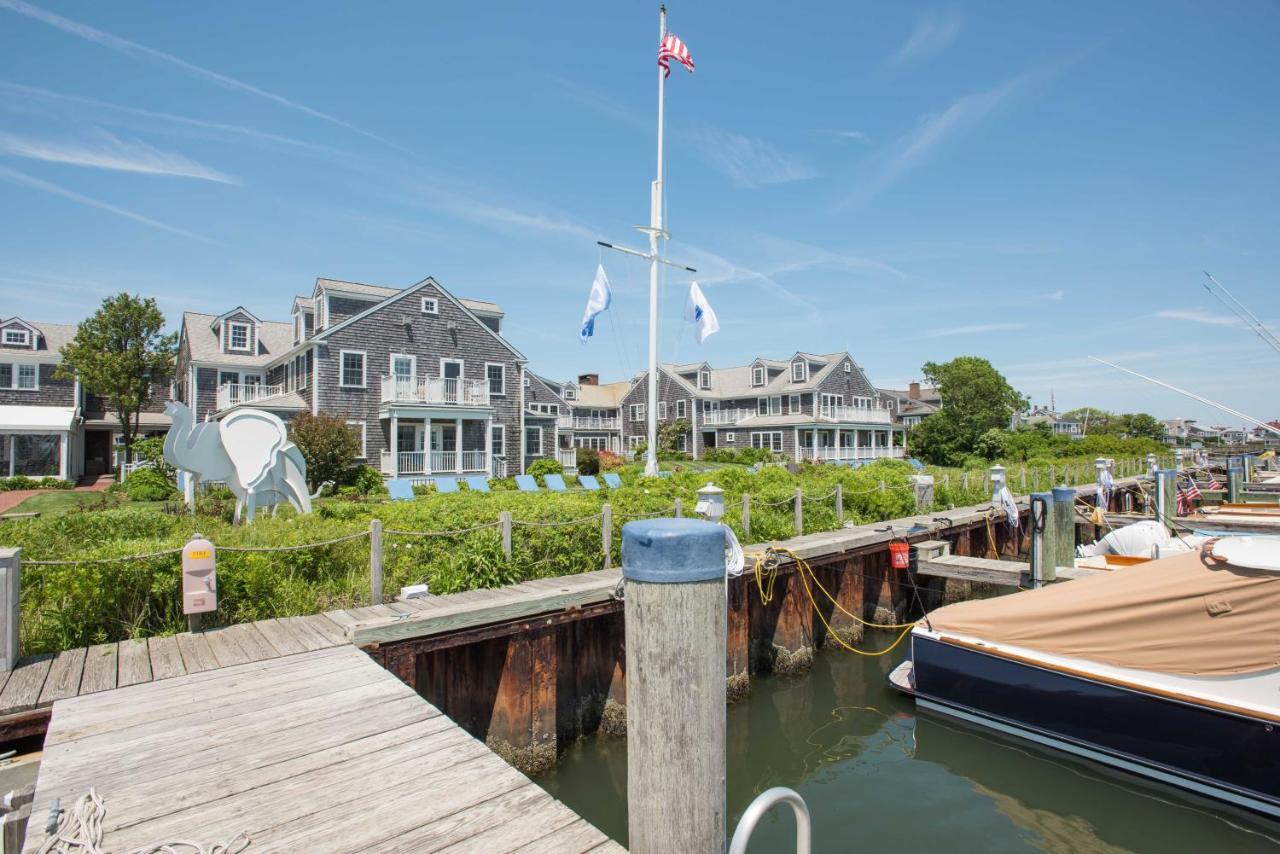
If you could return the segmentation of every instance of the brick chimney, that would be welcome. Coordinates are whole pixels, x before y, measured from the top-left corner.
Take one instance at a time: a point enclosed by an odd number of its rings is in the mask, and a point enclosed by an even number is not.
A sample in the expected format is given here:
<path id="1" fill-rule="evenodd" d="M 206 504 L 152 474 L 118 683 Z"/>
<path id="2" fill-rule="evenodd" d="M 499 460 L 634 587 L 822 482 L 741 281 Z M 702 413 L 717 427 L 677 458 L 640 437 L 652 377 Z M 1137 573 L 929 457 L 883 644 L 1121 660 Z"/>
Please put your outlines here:
<path id="1" fill-rule="evenodd" d="M 917 400 L 921 399 L 920 382 L 910 382 L 908 390 L 908 399 Z"/>
<path id="2" fill-rule="evenodd" d="M 598 374 L 590 373 L 585 374 L 580 374 L 578 377 L 578 386 L 597 386 L 599 383 L 599 378 Z"/>

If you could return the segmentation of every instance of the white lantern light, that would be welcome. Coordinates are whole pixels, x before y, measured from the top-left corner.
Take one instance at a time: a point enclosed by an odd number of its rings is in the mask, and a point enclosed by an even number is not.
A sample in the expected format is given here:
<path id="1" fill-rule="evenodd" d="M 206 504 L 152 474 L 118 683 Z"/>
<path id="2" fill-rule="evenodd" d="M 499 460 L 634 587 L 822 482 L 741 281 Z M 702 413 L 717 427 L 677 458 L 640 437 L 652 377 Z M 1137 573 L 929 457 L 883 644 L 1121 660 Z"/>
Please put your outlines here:
<path id="1" fill-rule="evenodd" d="M 697 491 L 698 499 L 694 511 L 709 522 L 717 523 L 723 518 L 725 511 L 724 490 L 711 483 L 709 483 Z"/>

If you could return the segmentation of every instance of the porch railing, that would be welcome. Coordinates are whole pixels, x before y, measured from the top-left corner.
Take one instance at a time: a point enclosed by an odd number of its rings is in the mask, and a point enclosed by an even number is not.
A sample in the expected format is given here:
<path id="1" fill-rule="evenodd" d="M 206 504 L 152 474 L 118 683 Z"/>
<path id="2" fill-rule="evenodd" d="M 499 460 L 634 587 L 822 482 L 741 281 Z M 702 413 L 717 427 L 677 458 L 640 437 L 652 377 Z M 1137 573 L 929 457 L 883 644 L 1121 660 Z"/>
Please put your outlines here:
<path id="1" fill-rule="evenodd" d="M 879 447 L 861 446 L 856 448 L 852 447 L 834 447 L 828 446 L 815 448 L 802 446 L 797 450 L 796 460 L 866 460 L 886 458 L 904 458 L 904 450 L 902 446 L 890 447 Z"/>
<path id="2" fill-rule="evenodd" d="M 572 468 L 577 466 L 576 449 L 557 449 L 557 461 L 563 466 Z"/>
<path id="3" fill-rule="evenodd" d="M 698 414 L 698 421 L 700 425 L 714 426 L 727 425 L 736 425 L 746 418 L 756 414 L 753 410 L 739 409 L 727 409 L 723 410 L 704 411 Z"/>
<path id="4" fill-rule="evenodd" d="M 381 395 L 383 403 L 418 403 L 469 406 L 486 406 L 490 404 L 488 383 L 484 380 L 467 380 L 452 378 L 426 377 L 383 376 L 381 380 Z"/>
<path id="5" fill-rule="evenodd" d="M 252 384 L 226 383 L 217 388 L 216 405 L 219 410 L 254 402 L 279 395 L 284 393 L 284 386 L 277 384 L 269 385 L 256 383 Z"/>
<path id="6" fill-rule="evenodd" d="M 832 421 L 848 423 L 868 423 L 887 424 L 892 423 L 892 414 L 887 409 L 875 407 L 832 406 L 819 406 L 819 417 Z"/>
<path id="7" fill-rule="evenodd" d="M 451 474 L 459 471 L 457 465 L 459 454 L 454 451 L 403 451 L 397 452 L 399 467 L 393 466 L 393 454 L 389 451 L 383 451 L 381 455 L 381 465 L 382 473 L 388 475 L 410 475 Z M 470 474 L 489 471 L 488 454 L 484 449 L 478 450 L 465 450 L 461 452 L 461 472 Z"/>
<path id="8" fill-rule="evenodd" d="M 620 419 L 616 417 L 598 417 L 561 415 L 558 419 L 557 424 L 560 429 L 603 430 L 615 430 L 620 428 Z"/>

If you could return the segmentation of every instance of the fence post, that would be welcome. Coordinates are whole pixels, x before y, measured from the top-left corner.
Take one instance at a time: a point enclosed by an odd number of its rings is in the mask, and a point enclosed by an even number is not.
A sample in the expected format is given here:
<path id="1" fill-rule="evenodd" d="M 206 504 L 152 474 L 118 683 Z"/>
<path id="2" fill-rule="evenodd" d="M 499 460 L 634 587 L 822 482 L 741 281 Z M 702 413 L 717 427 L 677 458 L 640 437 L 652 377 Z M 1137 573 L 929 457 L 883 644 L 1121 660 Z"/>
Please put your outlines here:
<path id="1" fill-rule="evenodd" d="M 916 511 L 931 511 L 934 500 L 934 478 L 930 475 L 911 475 L 910 479 L 914 495 L 914 503 Z"/>
<path id="2" fill-rule="evenodd" d="M 1025 493 L 1027 486 L 1027 474 L 1026 467 L 1022 466 L 1020 472 L 1020 489 Z"/>
<path id="3" fill-rule="evenodd" d="M 603 569 L 611 569 L 612 531 L 612 504 L 606 503 L 602 506 L 601 515 L 602 528 L 601 533 L 603 556 Z M 505 541 L 509 548 L 509 537 Z M 505 530 L 509 531 L 509 527 Z"/>
<path id="4" fill-rule="evenodd" d="M 744 541 L 750 542 L 750 495 L 746 493 L 743 494 L 742 519 L 742 525 Z"/>
<path id="5" fill-rule="evenodd" d="M 674 509 L 674 514 L 675 518 L 683 518 L 683 509 L 682 500 L 678 496 L 675 500 Z"/>
<path id="6" fill-rule="evenodd" d="M 383 526 L 380 519 L 375 518 L 370 521 L 370 557 L 371 579 L 371 594 L 372 604 L 379 605 L 383 603 Z"/>
<path id="7" fill-rule="evenodd" d="M 13 670 L 20 656 L 20 630 L 21 548 L 0 548 L 0 612 L 0 667 L 5 673 Z"/>
<path id="8" fill-rule="evenodd" d="M 795 491 L 794 504 L 794 523 L 795 533 L 798 537 L 804 533 L 803 520 L 803 492 L 802 488 L 797 487 Z"/>
<path id="9" fill-rule="evenodd" d="M 838 526 L 843 527 L 845 514 L 844 513 L 843 490 L 841 482 L 835 485 L 835 509 Z"/>
<path id="10" fill-rule="evenodd" d="M 503 510 L 500 514 L 500 525 L 502 545 L 502 549 L 505 557 L 510 560 L 512 556 L 512 517 L 510 511 Z"/>
<path id="11" fill-rule="evenodd" d="M 969 489 L 969 473 L 967 470 L 962 473 L 962 489 L 966 491 Z"/>
<path id="12" fill-rule="evenodd" d="M 1176 471 L 1167 469 L 1158 469 L 1155 473 L 1155 516 L 1168 530 L 1173 531 L 1173 520 L 1176 514 Z"/>
<path id="13" fill-rule="evenodd" d="M 1241 500 L 1241 496 L 1245 479 L 1245 473 L 1243 468 L 1237 467 L 1231 467 L 1227 469 L 1227 494 L 1226 499 L 1227 503 L 1236 503 Z"/>
<path id="14" fill-rule="evenodd" d="M 695 519 L 655 519 L 629 522 L 623 529 L 623 555 L 627 716 L 627 776 L 629 849 L 636 854 L 665 854 L 672 851 L 723 852 L 726 844 L 726 722 L 727 598 L 725 594 L 724 528 Z"/>
<path id="15" fill-rule="evenodd" d="M 1074 565 L 1076 542 L 1076 514 L 1075 509 L 1076 489 L 1069 487 L 1056 487 L 1051 490 L 1054 504 L 1053 518 L 1056 534 L 1054 540 L 1054 553 L 1046 556 L 1053 561 L 1052 568 L 1046 567 L 1044 573 L 1046 578 L 1055 578 L 1057 566 L 1070 567 Z"/>
<path id="16" fill-rule="evenodd" d="M 1033 493 L 1030 497 L 1031 503 L 1031 539 L 1029 559 L 1032 588 L 1038 588 L 1056 579 L 1056 564 L 1051 558 L 1056 548 L 1055 540 L 1056 532 L 1053 521 L 1054 507 L 1052 492 Z"/>

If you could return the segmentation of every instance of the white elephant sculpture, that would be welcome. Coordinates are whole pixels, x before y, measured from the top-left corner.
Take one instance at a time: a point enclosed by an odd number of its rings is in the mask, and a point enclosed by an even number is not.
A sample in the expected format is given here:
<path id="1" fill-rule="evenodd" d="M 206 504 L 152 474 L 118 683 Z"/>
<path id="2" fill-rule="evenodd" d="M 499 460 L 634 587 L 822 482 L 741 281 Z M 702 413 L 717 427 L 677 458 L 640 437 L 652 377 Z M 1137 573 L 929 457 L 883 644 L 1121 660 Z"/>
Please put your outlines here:
<path id="1" fill-rule="evenodd" d="M 277 505 L 283 497 L 300 513 L 311 512 L 311 496 L 307 491 L 305 462 L 299 449 L 288 440 L 286 426 L 280 418 L 268 412 L 252 409 L 236 410 L 220 420 L 196 423 L 191 409 L 181 402 L 168 401 L 164 411 L 173 421 L 164 443 L 164 456 L 168 463 L 201 481 L 223 481 L 236 497 L 235 522 L 239 522 L 243 511 L 247 510 L 247 521 L 253 521 L 256 507 Z"/>

